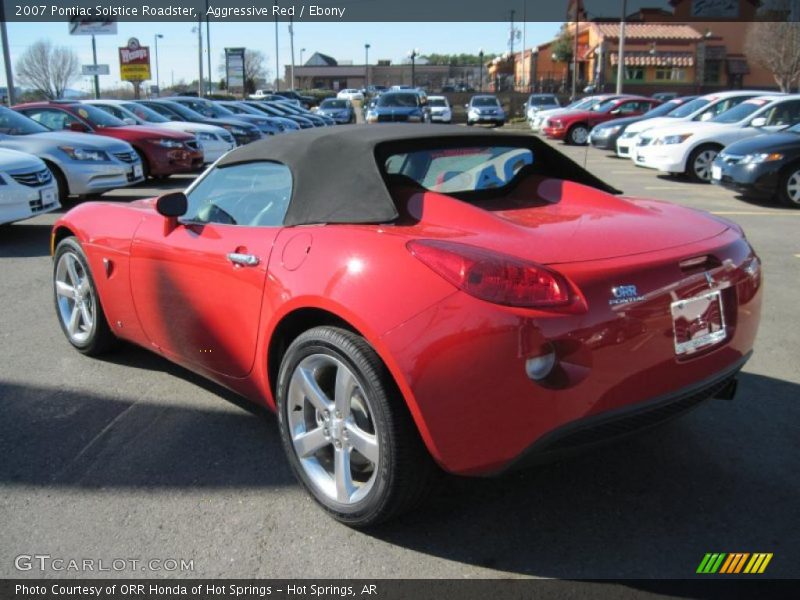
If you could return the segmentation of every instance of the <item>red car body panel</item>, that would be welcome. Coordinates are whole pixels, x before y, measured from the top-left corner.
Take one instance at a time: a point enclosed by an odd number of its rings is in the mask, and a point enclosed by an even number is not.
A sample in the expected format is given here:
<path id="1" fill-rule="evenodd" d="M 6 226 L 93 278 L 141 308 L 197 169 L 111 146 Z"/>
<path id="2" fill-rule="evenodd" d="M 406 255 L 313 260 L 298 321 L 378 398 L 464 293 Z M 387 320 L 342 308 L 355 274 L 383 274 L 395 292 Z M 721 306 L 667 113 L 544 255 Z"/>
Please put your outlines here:
<path id="1" fill-rule="evenodd" d="M 589 130 L 598 124 L 621 117 L 629 117 L 643 114 L 647 110 L 640 110 L 623 114 L 611 114 L 615 109 L 624 103 L 632 101 L 647 102 L 651 108 L 658 106 L 661 102 L 653 98 L 633 96 L 624 96 L 614 100 L 612 107 L 609 111 L 603 112 L 580 110 L 565 111 L 550 118 L 543 124 L 542 131 L 548 138 L 561 140 L 565 139 L 571 127 L 578 124 L 584 124 Z"/>
<path id="2" fill-rule="evenodd" d="M 672 393 L 741 363 L 751 352 L 760 315 L 761 281 L 757 258 L 737 227 L 700 212 L 659 202 L 620 198 L 573 183 L 544 179 L 521 186 L 515 193 L 550 198 L 559 193 L 561 201 L 516 211 L 481 209 L 435 193 L 408 192 L 408 219 L 393 225 L 339 225 L 262 228 L 180 225 L 172 229 L 147 200 L 128 205 L 84 203 L 56 222 L 54 237 L 71 232 L 80 239 L 90 262 L 107 319 L 118 336 L 151 349 L 274 410 L 271 340 L 285 318 L 299 310 L 322 310 L 337 316 L 365 337 L 389 369 L 433 458 L 448 472 L 483 476 L 506 468 L 542 437 L 575 421 Z M 534 310 L 501 306 L 467 296 L 410 254 L 405 243 L 419 238 L 456 240 L 543 262 L 562 273 L 581 294 L 580 310 Z M 676 356 L 670 303 L 709 291 L 709 287 L 721 291 L 728 333 L 726 341 L 688 356 Z M 526 376 L 525 361 L 550 343 L 560 360 L 559 376 L 545 385 Z M 642 297 L 629 304 L 611 305 L 611 288 L 616 285 L 636 285 Z M 244 269 L 225 261 L 225 253 L 244 250 L 259 257 L 259 267 Z M 696 268 L 681 267 L 683 260 L 706 256 L 710 260 Z M 104 270 L 103 259 L 111 259 L 111 270 Z"/>
<path id="3" fill-rule="evenodd" d="M 81 104 L 36 102 L 17 105 L 11 108 L 25 114 L 26 109 L 45 108 L 64 111 L 84 123 L 91 133 L 110 137 L 127 142 L 137 150 L 147 161 L 150 174 L 156 176 L 169 175 L 194 171 L 203 167 L 203 153 L 196 144 L 195 137 L 189 134 L 173 130 L 135 125 L 116 127 L 96 127 L 76 111 Z M 168 148 L 149 142 L 155 139 L 167 139 L 182 143 L 181 148 Z"/>

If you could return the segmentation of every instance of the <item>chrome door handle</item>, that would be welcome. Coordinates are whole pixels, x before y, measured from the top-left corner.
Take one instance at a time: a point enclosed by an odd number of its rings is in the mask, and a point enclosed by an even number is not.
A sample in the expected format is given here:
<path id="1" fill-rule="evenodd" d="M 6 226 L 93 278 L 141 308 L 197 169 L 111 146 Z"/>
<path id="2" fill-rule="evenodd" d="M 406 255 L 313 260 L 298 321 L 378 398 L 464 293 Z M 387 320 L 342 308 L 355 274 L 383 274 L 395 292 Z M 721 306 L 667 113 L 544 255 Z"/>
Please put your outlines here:
<path id="1" fill-rule="evenodd" d="M 244 266 L 254 266 L 258 265 L 260 261 L 258 257 L 254 255 L 232 252 L 227 254 L 227 259 L 232 263 Z"/>

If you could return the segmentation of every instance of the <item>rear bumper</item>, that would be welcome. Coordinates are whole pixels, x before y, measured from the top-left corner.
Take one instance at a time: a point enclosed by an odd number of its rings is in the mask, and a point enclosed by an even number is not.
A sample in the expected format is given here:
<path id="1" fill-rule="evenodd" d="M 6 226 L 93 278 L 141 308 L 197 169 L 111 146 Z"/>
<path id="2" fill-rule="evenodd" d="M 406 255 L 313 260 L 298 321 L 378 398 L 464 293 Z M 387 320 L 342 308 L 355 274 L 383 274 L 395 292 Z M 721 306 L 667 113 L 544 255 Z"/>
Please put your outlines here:
<path id="1" fill-rule="evenodd" d="M 668 394 L 647 401 L 572 422 L 543 436 L 506 467 L 504 471 L 514 470 L 548 462 L 587 451 L 592 448 L 616 441 L 660 425 L 679 417 L 708 400 L 715 398 L 732 399 L 736 387 L 737 375 L 752 353 L 748 353 L 729 368 L 698 383 Z"/>
<path id="2" fill-rule="evenodd" d="M 754 257 L 748 243 L 730 229 L 716 238 L 649 254 L 646 260 L 625 258 L 558 265 L 558 269 L 581 289 L 590 311 L 575 315 L 495 306 L 458 291 L 380 338 L 382 353 L 405 397 L 411 413 L 432 456 L 449 473 L 481 476 L 504 471 L 556 432 L 629 408 L 646 407 L 653 403 L 680 401 L 687 393 L 736 373 L 752 350 L 760 317 L 761 297 L 760 270 L 750 273 L 747 269 Z M 705 270 L 686 274 L 677 267 L 680 259 L 712 252 L 722 266 L 710 270 L 714 288 L 722 292 L 727 336 L 723 342 L 688 357 L 676 355 L 671 304 L 676 298 L 692 298 L 709 291 Z M 534 382 L 526 375 L 526 360 L 542 354 L 545 347 L 555 351 L 557 366 L 544 381 Z M 630 304 L 610 305 L 610 290 L 615 282 L 633 282 L 641 287 L 643 298 Z"/>

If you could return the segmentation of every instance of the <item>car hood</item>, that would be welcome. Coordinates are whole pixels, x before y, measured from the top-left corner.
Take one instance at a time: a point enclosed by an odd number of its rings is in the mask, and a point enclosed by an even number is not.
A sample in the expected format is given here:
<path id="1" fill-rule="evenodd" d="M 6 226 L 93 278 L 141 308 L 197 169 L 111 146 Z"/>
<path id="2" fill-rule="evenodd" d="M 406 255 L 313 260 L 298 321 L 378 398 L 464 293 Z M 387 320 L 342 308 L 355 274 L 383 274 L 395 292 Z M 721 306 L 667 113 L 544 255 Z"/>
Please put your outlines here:
<path id="1" fill-rule="evenodd" d="M 554 115 L 559 114 L 563 112 L 569 112 L 571 111 L 563 107 L 555 108 L 544 110 L 539 110 L 536 114 L 537 117 L 550 117 Z"/>
<path id="2" fill-rule="evenodd" d="M 191 132 L 198 132 L 211 133 L 216 135 L 220 135 L 226 133 L 226 130 L 218 126 L 199 123 L 180 121 L 170 121 L 168 122 L 148 125 L 148 127 L 156 127 L 160 129 L 168 129 L 176 131 L 181 131 L 191 135 Z"/>
<path id="3" fill-rule="evenodd" d="M 413 112 L 417 112 L 421 110 L 419 107 L 406 107 L 384 106 L 377 106 L 370 110 L 374 112 L 379 113 L 406 114 L 409 114 Z"/>
<path id="4" fill-rule="evenodd" d="M 666 202 L 617 196 L 573 182 L 554 179 L 544 179 L 525 187 L 544 201 L 529 208 L 491 211 L 433 192 L 417 195 L 409 201 L 409 212 L 423 224 L 427 232 L 442 231 L 441 235 L 450 239 L 463 238 L 463 242 L 548 264 L 591 261 L 641 254 L 674 248 L 717 236 L 729 228 L 727 224 L 703 212 Z"/>
<path id="5" fill-rule="evenodd" d="M 694 136 L 703 136 L 720 132 L 727 131 L 738 128 L 738 124 L 727 124 L 704 122 L 691 122 L 681 121 L 676 123 L 648 129 L 645 134 L 649 137 L 659 137 L 669 135 L 677 135 L 686 133 L 690 133 Z"/>
<path id="6" fill-rule="evenodd" d="M 626 133 L 638 133 L 645 130 L 668 125 L 681 123 L 685 123 L 685 120 L 681 118 L 679 119 L 667 117 L 653 117 L 630 124 L 626 129 Z"/>
<path id="7" fill-rule="evenodd" d="M 46 148 L 53 149 L 63 145 L 76 146 L 111 152 L 123 152 L 130 151 L 131 147 L 126 142 L 103 136 L 85 133 L 67 132 L 44 132 L 21 136 L 7 136 L 0 139 L 1 144 L 24 150 L 28 148 L 41 150 Z"/>
<path id="8" fill-rule="evenodd" d="M 593 111 L 574 110 L 566 110 L 560 111 L 557 114 L 549 116 L 561 119 L 579 119 L 595 117 L 599 116 L 604 114 Z M 547 114 L 541 112 L 538 114 Z"/>
<path id="9" fill-rule="evenodd" d="M 44 163 L 38 158 L 30 154 L 14 150 L 0 148 L 0 170 L 4 171 L 22 169 L 39 170 L 44 167 Z"/>
<path id="10" fill-rule="evenodd" d="M 781 132 L 771 134 L 767 133 L 759 135 L 749 139 L 736 142 L 727 146 L 724 150 L 726 154 L 738 155 L 742 155 L 758 153 L 789 152 L 800 153 L 800 133 L 791 133 Z"/>
<path id="11" fill-rule="evenodd" d="M 127 140 L 143 140 L 157 138 L 161 138 L 174 139 L 180 141 L 187 141 L 191 140 L 193 136 L 177 131 L 167 131 L 160 127 L 136 126 L 97 128 L 98 133 Z"/>

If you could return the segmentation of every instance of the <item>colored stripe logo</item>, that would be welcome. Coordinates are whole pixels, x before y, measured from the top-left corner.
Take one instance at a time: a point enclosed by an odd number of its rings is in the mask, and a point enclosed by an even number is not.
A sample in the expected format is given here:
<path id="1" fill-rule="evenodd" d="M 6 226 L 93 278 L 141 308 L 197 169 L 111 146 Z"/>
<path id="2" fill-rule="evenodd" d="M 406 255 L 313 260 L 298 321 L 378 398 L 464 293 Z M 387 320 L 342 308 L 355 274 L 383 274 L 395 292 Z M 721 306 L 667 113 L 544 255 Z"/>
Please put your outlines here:
<path id="1" fill-rule="evenodd" d="M 706 553 L 696 571 L 699 574 L 761 574 L 765 572 L 767 566 L 773 557 L 773 553 Z"/>

